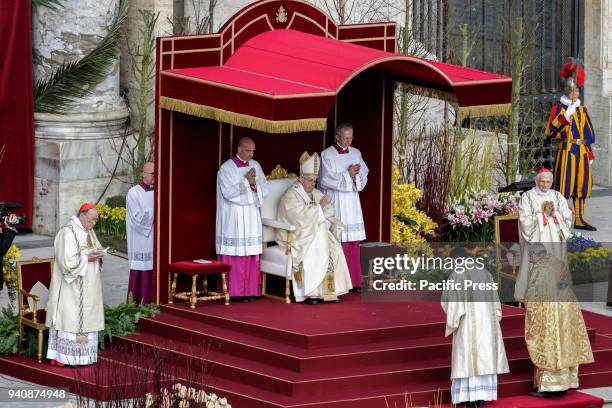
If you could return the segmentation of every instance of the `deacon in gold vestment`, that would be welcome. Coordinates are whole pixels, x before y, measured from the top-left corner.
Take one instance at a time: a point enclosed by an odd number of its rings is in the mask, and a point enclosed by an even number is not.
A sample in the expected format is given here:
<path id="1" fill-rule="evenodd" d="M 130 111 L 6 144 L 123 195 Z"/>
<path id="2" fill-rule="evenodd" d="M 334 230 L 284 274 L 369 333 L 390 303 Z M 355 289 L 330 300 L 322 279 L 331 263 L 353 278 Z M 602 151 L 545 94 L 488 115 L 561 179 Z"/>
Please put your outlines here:
<path id="1" fill-rule="evenodd" d="M 553 254 L 549 254 L 543 245 L 533 244 L 530 249 L 532 266 L 529 275 L 529 280 L 525 300 L 526 313 L 525 328 L 525 337 L 530 357 L 537 370 L 533 385 L 538 388 L 538 394 L 553 392 L 560 394 L 571 388 L 578 388 L 578 365 L 588 363 L 593 363 L 594 359 L 582 314 L 571 284 L 571 277 L 566 265 Z"/>

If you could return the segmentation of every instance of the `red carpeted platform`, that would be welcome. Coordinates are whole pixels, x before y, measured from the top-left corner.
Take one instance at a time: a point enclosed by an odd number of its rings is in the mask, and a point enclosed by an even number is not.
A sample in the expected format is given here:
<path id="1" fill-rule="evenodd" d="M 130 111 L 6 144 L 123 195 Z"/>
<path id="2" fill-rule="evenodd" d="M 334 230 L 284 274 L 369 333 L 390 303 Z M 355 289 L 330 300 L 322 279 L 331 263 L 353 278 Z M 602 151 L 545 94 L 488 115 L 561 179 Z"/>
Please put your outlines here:
<path id="1" fill-rule="evenodd" d="M 114 338 L 112 349 L 101 353 L 100 368 L 79 370 L 52 367 L 24 357 L 0 357 L 0 372 L 46 385 L 67 387 L 98 398 L 109 398 L 122 392 L 142 395 L 149 385 L 146 374 L 155 361 L 171 362 L 177 378 L 206 384 L 208 390 L 226 397 L 236 408 L 369 408 L 404 407 L 408 395 L 416 407 L 431 404 L 440 396 L 444 402 L 449 402 L 451 338 L 444 338 L 444 316 L 438 303 L 363 303 L 357 293 L 343 296 L 343 303 L 317 305 L 285 304 L 265 299 L 252 303 L 225 306 L 220 303 L 204 303 L 191 310 L 187 304 L 163 305 L 161 315 L 141 320 L 138 333 L 124 338 Z M 547 401 L 525 397 L 532 383 L 533 368 L 529 360 L 523 337 L 524 310 L 505 306 L 502 326 L 511 372 L 499 377 L 499 400 L 494 407 L 582 407 L 592 404 L 601 407 L 601 400 L 579 393 L 562 400 Z M 596 363 L 580 367 L 580 388 L 612 386 L 612 338 L 603 336 L 591 327 L 589 332 Z M 194 367 L 201 377 L 189 379 L 185 366 Z M 549 405 L 562 402 L 567 405 Z"/>

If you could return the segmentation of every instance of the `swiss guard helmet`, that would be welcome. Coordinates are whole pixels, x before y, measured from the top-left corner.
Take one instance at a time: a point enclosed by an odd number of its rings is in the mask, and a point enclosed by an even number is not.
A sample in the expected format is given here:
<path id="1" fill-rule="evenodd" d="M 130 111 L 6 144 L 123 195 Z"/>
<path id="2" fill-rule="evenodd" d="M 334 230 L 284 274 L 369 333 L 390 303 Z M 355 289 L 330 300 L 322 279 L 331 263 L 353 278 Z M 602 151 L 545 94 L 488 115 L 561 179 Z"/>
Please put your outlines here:
<path id="1" fill-rule="evenodd" d="M 560 71 L 560 75 L 562 83 L 563 91 L 564 95 L 570 95 L 574 89 L 583 87 L 586 78 L 584 70 L 582 66 L 575 58 L 571 57 L 567 61 Z"/>

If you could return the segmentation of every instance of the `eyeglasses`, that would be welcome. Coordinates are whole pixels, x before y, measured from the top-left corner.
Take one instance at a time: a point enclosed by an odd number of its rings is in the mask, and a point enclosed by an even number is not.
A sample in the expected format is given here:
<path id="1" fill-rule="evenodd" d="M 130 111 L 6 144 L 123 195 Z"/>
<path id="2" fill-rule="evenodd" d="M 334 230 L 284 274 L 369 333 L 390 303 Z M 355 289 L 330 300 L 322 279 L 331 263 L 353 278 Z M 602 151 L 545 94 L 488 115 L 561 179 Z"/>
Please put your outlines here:
<path id="1" fill-rule="evenodd" d="M 156 173 L 152 172 L 142 172 L 145 174 L 153 175 Z"/>

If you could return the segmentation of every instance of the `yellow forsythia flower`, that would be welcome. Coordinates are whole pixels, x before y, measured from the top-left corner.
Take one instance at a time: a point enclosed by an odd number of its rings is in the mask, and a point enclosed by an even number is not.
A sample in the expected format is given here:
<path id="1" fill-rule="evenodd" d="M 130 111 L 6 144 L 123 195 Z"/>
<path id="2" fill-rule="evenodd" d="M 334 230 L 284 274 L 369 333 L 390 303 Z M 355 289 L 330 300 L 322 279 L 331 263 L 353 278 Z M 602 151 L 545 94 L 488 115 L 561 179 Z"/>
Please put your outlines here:
<path id="1" fill-rule="evenodd" d="M 416 209 L 416 203 L 422 198 L 422 192 L 411 183 L 403 184 L 399 184 L 399 170 L 393 169 L 393 191 L 392 212 L 393 216 L 392 225 L 392 242 L 399 244 L 416 243 L 426 243 L 426 237 L 434 237 L 437 224 L 423 212 Z M 415 221 L 416 225 L 408 225 L 401 221 L 401 218 L 411 219 Z"/>

